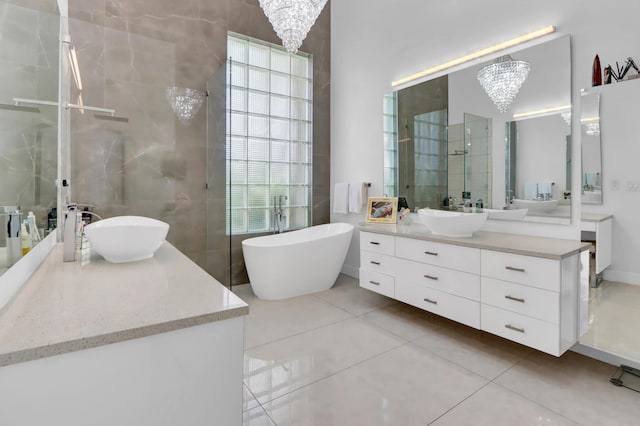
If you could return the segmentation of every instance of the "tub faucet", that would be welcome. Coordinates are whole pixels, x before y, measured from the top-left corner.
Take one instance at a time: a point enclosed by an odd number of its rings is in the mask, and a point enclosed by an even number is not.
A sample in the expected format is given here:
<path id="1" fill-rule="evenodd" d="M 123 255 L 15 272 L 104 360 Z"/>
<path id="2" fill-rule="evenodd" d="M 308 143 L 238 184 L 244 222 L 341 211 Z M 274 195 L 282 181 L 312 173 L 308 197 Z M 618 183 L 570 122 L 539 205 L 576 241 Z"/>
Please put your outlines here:
<path id="1" fill-rule="evenodd" d="M 286 217 L 283 213 L 282 204 L 284 198 L 285 202 L 288 199 L 287 196 L 280 195 L 276 196 L 274 194 L 274 216 L 273 214 L 274 220 L 274 233 L 283 233 L 286 222 Z"/>

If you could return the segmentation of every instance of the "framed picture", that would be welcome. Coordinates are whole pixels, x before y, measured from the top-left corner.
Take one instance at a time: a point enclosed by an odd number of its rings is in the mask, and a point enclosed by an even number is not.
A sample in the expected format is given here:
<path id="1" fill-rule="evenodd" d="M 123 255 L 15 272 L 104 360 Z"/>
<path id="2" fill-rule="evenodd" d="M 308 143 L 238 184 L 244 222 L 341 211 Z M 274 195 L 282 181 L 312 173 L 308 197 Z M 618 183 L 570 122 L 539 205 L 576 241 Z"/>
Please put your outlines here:
<path id="1" fill-rule="evenodd" d="M 368 203 L 366 221 L 372 223 L 396 223 L 398 207 L 398 199 L 394 197 L 368 197 Z"/>

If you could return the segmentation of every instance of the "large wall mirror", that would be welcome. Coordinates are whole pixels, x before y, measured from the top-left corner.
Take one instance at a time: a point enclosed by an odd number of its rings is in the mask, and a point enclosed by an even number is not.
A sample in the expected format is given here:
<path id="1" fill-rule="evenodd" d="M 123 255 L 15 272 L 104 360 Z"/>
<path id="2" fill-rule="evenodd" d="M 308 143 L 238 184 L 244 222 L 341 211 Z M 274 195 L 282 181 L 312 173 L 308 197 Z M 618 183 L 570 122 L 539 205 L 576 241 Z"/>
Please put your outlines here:
<path id="1" fill-rule="evenodd" d="M 453 200 L 457 207 L 469 199 L 473 205 L 480 199 L 485 208 L 518 210 L 523 214 L 502 216 L 507 219 L 554 223 L 570 223 L 571 159 L 571 78 L 570 39 L 568 35 L 512 53 L 513 59 L 530 62 L 530 72 L 514 101 L 504 113 L 500 112 L 479 83 L 477 76 L 480 69 L 494 61 L 471 66 L 434 79 L 399 90 L 384 97 L 384 192 L 391 196 L 406 197 L 409 207 L 451 208 L 445 200 Z"/>
<path id="2" fill-rule="evenodd" d="M 48 218 L 56 204 L 57 192 L 55 183 L 57 172 L 58 108 L 59 36 L 60 20 L 55 1 L 44 1 L 33 9 L 20 6 L 10 1 L 0 1 L 1 26 L 0 49 L 0 68 L 2 75 L 0 82 L 0 227 L 0 274 L 4 272 L 24 255 L 28 253 L 21 240 L 8 231 L 15 232 L 27 217 L 28 212 L 33 212 L 39 237 L 48 226 Z M 37 104 L 19 101 L 22 99 L 46 102 Z"/>
<path id="3" fill-rule="evenodd" d="M 582 204 L 602 204 L 602 169 L 600 127 L 599 98 L 599 93 L 583 93 L 581 97 L 581 114 L 580 119 L 581 125 L 582 167 L 581 198 Z"/>

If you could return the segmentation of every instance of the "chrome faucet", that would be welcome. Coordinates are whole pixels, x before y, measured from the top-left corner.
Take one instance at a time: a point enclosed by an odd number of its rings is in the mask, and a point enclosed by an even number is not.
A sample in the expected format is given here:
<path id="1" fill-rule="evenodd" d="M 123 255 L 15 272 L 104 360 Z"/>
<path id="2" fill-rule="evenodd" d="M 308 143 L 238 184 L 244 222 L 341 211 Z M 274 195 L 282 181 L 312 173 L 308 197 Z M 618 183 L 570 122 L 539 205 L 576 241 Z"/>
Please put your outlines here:
<path id="1" fill-rule="evenodd" d="M 276 196 L 274 194 L 274 203 L 273 201 L 274 211 L 273 217 L 274 223 L 274 233 L 283 233 L 286 222 L 286 217 L 283 213 L 282 204 L 284 198 L 285 202 L 288 199 L 287 196 L 280 195 Z"/>
<path id="2" fill-rule="evenodd" d="M 79 230 L 78 229 L 81 225 L 81 213 L 77 211 L 77 203 L 69 203 L 64 213 L 63 244 L 64 244 L 63 251 L 63 262 L 71 262 L 75 261 L 76 245 L 76 241 Z"/>
<path id="3" fill-rule="evenodd" d="M 511 201 L 515 198 L 515 194 L 514 190 L 506 190 L 505 199 L 505 205 L 504 209 L 506 210 L 510 209 L 511 205 Z"/>

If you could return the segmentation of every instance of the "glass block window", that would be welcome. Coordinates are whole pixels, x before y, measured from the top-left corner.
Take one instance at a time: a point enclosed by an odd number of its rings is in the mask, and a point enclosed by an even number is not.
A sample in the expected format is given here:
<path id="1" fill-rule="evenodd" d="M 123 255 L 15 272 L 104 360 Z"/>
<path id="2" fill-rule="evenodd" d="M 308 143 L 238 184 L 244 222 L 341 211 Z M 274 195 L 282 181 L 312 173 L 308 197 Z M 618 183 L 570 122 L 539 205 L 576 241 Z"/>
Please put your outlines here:
<path id="1" fill-rule="evenodd" d="M 414 143 L 415 177 L 414 185 L 415 191 L 415 205 L 423 207 L 437 207 L 442 199 L 447 196 L 448 180 L 447 145 L 447 109 L 444 109 L 414 116 Z"/>
<path id="2" fill-rule="evenodd" d="M 282 202 L 284 229 L 306 228 L 311 222 L 312 176 L 312 56 L 304 53 L 289 54 L 282 47 L 233 33 L 228 33 L 227 89 L 227 123 L 226 148 L 227 170 L 226 186 L 227 234 L 264 233 L 275 229 L 274 206 Z"/>
<path id="3" fill-rule="evenodd" d="M 384 172 L 384 194 L 390 197 L 394 197 L 398 196 L 398 132 L 397 124 L 398 120 L 397 115 L 397 92 L 384 95 L 383 102 L 383 116 Z"/>

